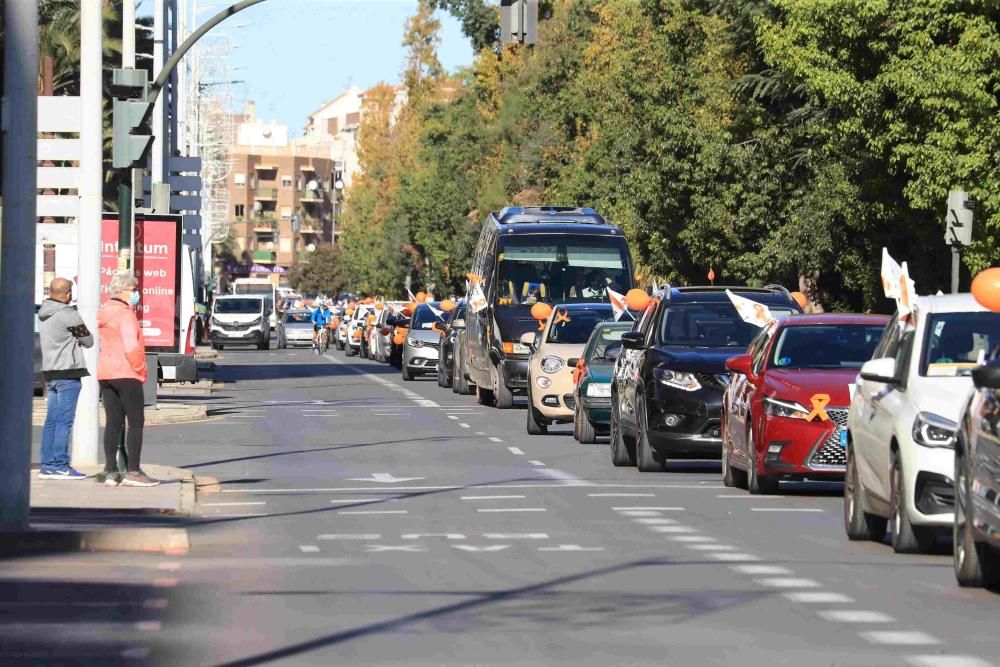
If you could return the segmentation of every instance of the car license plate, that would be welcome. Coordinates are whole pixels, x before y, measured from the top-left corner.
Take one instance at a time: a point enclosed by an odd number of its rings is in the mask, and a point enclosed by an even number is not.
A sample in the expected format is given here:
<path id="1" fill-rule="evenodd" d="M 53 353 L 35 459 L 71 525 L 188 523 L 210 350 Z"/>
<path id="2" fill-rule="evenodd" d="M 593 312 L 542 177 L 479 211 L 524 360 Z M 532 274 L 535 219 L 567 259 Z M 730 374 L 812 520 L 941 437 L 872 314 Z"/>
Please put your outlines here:
<path id="1" fill-rule="evenodd" d="M 842 449 L 846 449 L 847 443 L 847 433 L 845 429 L 839 429 L 839 439 Z"/>

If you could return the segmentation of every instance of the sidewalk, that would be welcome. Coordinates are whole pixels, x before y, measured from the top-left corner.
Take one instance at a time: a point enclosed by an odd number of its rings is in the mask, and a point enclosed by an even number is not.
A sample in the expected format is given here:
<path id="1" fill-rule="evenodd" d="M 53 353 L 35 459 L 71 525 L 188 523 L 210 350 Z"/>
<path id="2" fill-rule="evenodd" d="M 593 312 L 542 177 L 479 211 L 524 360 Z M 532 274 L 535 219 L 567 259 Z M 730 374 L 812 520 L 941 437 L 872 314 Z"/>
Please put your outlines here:
<path id="1" fill-rule="evenodd" d="M 205 405 L 201 405 L 167 402 L 159 402 L 157 408 L 145 408 L 145 426 L 152 426 L 193 422 L 207 419 L 207 410 Z M 44 426 L 47 410 L 47 403 L 45 398 L 35 397 L 33 403 L 32 426 Z M 100 426 L 105 426 L 105 415 L 103 409 L 99 413 Z"/>
<path id="2" fill-rule="evenodd" d="M 97 483 L 93 477 L 83 480 L 39 480 L 37 468 L 31 471 L 31 527 L 25 532 L 3 534 L 0 538 L 0 556 L 21 556 L 42 552 L 85 551 L 130 551 L 182 554 L 189 550 L 189 541 L 185 523 L 194 510 L 196 487 L 194 475 L 184 469 L 150 464 L 142 467 L 150 476 L 163 481 L 159 486 L 149 488 L 107 487 Z M 94 475 L 101 470 L 102 466 L 78 466 L 81 472 Z"/>

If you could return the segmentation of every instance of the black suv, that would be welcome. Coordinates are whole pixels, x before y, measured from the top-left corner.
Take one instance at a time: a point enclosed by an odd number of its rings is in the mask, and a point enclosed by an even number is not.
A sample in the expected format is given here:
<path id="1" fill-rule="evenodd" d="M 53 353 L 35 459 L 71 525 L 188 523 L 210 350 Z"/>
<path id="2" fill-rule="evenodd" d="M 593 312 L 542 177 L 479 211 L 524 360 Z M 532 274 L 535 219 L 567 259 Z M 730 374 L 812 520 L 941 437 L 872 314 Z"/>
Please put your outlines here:
<path id="1" fill-rule="evenodd" d="M 637 465 L 640 471 L 653 472 L 664 471 L 668 458 L 719 458 L 721 454 L 720 421 L 723 394 L 729 380 L 725 360 L 744 352 L 759 329 L 742 321 L 725 289 L 767 306 L 774 314 L 802 312 L 786 288 L 777 285 L 763 288 L 731 287 L 692 287 L 668 288 L 653 294 L 647 307 L 633 329 L 622 336 L 623 351 L 616 365 L 612 382 L 611 449 L 615 466 Z"/>

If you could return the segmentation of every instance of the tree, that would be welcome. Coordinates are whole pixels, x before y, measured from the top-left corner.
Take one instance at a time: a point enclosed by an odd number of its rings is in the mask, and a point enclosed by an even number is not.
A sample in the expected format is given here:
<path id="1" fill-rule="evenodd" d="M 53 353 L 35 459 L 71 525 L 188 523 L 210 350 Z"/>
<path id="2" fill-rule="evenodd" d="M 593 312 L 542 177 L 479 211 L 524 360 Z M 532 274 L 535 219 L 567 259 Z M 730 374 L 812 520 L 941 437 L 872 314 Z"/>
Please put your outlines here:
<path id="1" fill-rule="evenodd" d="M 308 261 L 292 268 L 288 276 L 291 287 L 302 293 L 319 293 L 329 295 L 335 295 L 347 290 L 350 286 L 349 274 L 344 263 L 342 253 L 339 247 L 331 244 L 318 246 L 309 256 Z"/>

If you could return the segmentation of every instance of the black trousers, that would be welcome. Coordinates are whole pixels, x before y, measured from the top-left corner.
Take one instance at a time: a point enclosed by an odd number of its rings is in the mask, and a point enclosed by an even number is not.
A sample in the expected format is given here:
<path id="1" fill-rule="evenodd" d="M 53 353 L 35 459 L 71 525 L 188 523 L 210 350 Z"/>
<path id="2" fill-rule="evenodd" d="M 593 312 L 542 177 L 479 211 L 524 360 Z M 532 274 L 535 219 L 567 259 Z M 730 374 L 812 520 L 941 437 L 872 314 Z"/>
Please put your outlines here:
<path id="1" fill-rule="evenodd" d="M 144 399 L 142 383 L 136 379 L 100 380 L 101 393 L 106 416 L 106 425 L 103 438 L 105 457 L 105 472 L 117 472 L 117 449 L 119 440 L 127 422 L 126 449 L 128 468 L 129 473 L 140 471 L 140 462 L 144 423 Z"/>

